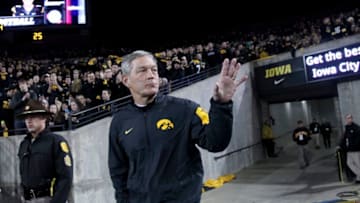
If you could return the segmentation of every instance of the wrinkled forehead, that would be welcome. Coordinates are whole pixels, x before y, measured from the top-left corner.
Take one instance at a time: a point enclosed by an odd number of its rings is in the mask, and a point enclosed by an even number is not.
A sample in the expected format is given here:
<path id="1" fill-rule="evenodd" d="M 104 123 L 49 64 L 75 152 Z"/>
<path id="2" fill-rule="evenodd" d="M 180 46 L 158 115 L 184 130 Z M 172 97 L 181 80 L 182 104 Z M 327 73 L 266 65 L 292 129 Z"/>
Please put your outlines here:
<path id="1" fill-rule="evenodd" d="M 155 66 L 157 65 L 153 58 L 151 56 L 147 55 L 143 56 L 142 56 L 134 59 L 131 64 L 134 67 L 132 68 L 139 67 L 151 66 Z"/>

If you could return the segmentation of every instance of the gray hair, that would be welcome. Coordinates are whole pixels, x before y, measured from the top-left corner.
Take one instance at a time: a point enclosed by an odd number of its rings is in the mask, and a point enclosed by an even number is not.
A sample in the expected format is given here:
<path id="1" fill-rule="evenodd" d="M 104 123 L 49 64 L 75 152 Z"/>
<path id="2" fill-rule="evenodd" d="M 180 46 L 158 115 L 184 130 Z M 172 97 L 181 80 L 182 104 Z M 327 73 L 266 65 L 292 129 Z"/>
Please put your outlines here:
<path id="1" fill-rule="evenodd" d="M 349 118 L 347 117 L 352 118 L 353 118 L 353 115 L 350 113 L 349 113 L 345 115 L 345 118 Z"/>
<path id="2" fill-rule="evenodd" d="M 153 54 L 149 52 L 142 50 L 137 50 L 133 52 L 124 56 L 121 63 L 121 68 L 122 72 L 124 75 L 128 75 L 131 71 L 132 67 L 132 62 L 136 59 L 145 56 L 150 56 L 150 57 L 157 65 L 157 61 Z"/>

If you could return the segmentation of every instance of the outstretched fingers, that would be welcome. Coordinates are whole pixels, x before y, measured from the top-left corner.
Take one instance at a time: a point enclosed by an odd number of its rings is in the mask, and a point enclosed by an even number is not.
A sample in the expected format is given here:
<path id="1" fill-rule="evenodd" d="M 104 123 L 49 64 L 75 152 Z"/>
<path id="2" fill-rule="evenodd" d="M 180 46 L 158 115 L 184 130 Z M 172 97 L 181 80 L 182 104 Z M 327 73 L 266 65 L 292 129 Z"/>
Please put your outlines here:
<path id="1" fill-rule="evenodd" d="M 237 73 L 240 68 L 240 63 L 238 63 L 236 58 L 233 58 L 230 63 L 228 72 L 228 76 L 232 78 L 234 80 L 236 79 Z"/>
<path id="2" fill-rule="evenodd" d="M 248 75 L 245 75 L 241 77 L 240 80 L 236 80 L 235 82 L 235 86 L 237 87 L 241 84 L 248 79 Z"/>
<path id="3" fill-rule="evenodd" d="M 227 76 L 229 71 L 229 59 L 226 58 L 223 62 L 222 65 L 221 74 L 220 72 L 221 76 Z"/>
<path id="4" fill-rule="evenodd" d="M 238 63 L 236 58 L 234 58 L 230 61 L 227 57 L 223 62 L 222 66 L 221 75 L 222 76 L 224 77 L 225 76 L 232 78 L 234 81 L 236 78 L 236 77 L 241 65 Z"/>

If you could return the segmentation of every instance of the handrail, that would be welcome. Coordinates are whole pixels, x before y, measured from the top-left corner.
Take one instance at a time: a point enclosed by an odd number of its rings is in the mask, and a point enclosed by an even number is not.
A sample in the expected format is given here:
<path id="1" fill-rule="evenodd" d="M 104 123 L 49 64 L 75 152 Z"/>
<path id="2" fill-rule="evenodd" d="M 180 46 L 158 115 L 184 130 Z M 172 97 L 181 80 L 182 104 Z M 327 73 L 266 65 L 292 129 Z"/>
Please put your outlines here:
<path id="1" fill-rule="evenodd" d="M 253 144 L 248 145 L 235 150 L 229 152 L 219 156 L 214 157 L 214 160 L 217 161 L 217 160 L 228 156 L 234 153 L 243 151 L 244 150 L 252 147 L 258 145 L 262 144 L 262 141 L 258 141 L 260 142 L 257 142 Z M 274 139 L 278 139 L 284 137 L 282 136 L 290 135 L 288 134 L 293 132 L 290 129 L 289 131 L 285 131 L 287 132 L 283 134 L 274 138 Z"/>
<path id="2" fill-rule="evenodd" d="M 73 130 L 79 127 L 81 127 L 92 122 L 112 115 L 120 109 L 123 106 L 127 104 L 131 101 L 131 95 L 128 95 L 121 98 L 118 98 L 99 105 L 93 107 L 87 108 L 79 112 L 73 113 L 69 112 L 69 119 L 63 124 L 53 126 L 49 126 L 50 130 L 59 131 Z M 161 86 L 159 91 L 163 94 L 167 94 L 205 79 L 211 76 L 218 74 L 220 71 L 221 66 L 217 64 L 217 66 L 200 71 L 202 72 L 197 73 L 175 80 L 171 81 L 167 84 Z M 18 135 L 25 134 L 28 129 L 25 128 L 21 129 L 9 129 L 9 135 Z M 104 106 L 111 106 L 110 111 L 104 110 L 103 109 Z"/>

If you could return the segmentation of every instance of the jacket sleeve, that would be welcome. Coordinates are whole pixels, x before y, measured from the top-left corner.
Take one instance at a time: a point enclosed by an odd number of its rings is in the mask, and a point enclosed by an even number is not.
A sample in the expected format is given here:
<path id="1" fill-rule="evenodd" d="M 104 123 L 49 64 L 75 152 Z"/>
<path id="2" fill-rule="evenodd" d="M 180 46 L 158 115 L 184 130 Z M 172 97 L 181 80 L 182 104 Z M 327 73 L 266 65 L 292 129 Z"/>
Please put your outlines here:
<path id="1" fill-rule="evenodd" d="M 124 150 L 121 146 L 119 142 L 119 137 L 118 139 L 119 134 L 118 130 L 116 126 L 118 121 L 115 116 L 110 125 L 109 138 L 109 148 L 108 161 L 108 165 L 113 186 L 115 190 L 115 196 L 117 203 L 128 203 L 128 192 L 126 187 L 127 185 L 128 168 L 129 168 L 128 164 L 128 160 Z"/>
<path id="2" fill-rule="evenodd" d="M 294 130 L 292 134 L 293 141 L 297 142 L 296 134 L 296 130 Z"/>
<path id="3" fill-rule="evenodd" d="M 311 140 L 312 139 L 312 135 L 311 131 L 307 128 L 304 129 L 307 134 L 307 136 L 306 136 L 308 140 Z"/>
<path id="4" fill-rule="evenodd" d="M 232 110 L 233 105 L 232 101 L 224 104 L 218 103 L 211 99 L 210 102 L 211 106 L 210 109 L 209 114 L 203 110 L 200 106 L 197 106 L 192 116 L 191 123 L 191 136 L 196 142 L 200 147 L 206 149 L 211 152 L 219 152 L 224 150 L 228 145 L 231 139 L 232 134 L 233 118 Z"/>
<path id="5" fill-rule="evenodd" d="M 73 163 L 72 154 L 70 150 L 69 146 L 66 140 L 62 137 L 58 137 L 55 143 L 55 147 L 54 147 L 56 170 L 55 183 L 53 189 L 53 196 L 51 202 L 52 203 L 64 203 L 68 200 L 72 184 L 73 178 Z"/>
<path id="6" fill-rule="evenodd" d="M 38 98 L 37 94 L 32 90 L 28 91 L 30 92 L 30 98 L 33 100 L 37 100 Z"/>
<path id="7" fill-rule="evenodd" d="M 341 149 L 346 150 L 346 141 L 345 143 L 346 138 L 345 140 L 346 130 L 345 133 L 342 135 L 338 141 L 338 145 Z"/>
<path id="8" fill-rule="evenodd" d="M 10 108 L 15 109 L 16 109 L 20 107 L 25 106 L 25 105 L 29 100 L 29 99 L 23 100 L 22 101 L 23 95 L 19 92 L 15 94 L 11 100 L 10 104 Z M 30 99 L 31 99 L 36 100 L 37 100 L 37 96 L 35 92 L 31 91 L 29 91 L 30 95 Z"/>
<path id="9" fill-rule="evenodd" d="M 22 98 L 22 96 L 18 91 L 12 98 L 10 102 L 10 108 L 15 109 L 19 108 L 22 105 L 26 105 L 24 104 L 28 101 L 27 100 L 23 101 Z"/>

